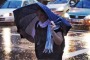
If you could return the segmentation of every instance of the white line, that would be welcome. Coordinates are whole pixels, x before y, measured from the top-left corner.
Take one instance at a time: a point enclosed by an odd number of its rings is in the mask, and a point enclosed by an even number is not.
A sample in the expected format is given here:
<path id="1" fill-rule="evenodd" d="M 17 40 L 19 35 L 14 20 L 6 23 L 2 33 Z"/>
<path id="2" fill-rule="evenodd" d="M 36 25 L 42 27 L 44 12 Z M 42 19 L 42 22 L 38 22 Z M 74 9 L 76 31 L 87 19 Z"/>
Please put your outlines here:
<path id="1" fill-rule="evenodd" d="M 11 33 L 11 35 L 21 36 L 19 35 L 21 34 L 15 33 Z M 1 36 L 3 34 L 1 33 L 0 33 Z"/>
<path id="2" fill-rule="evenodd" d="M 82 49 L 84 50 L 80 50 L 73 52 L 67 54 L 63 54 L 63 60 L 65 60 L 67 58 L 73 57 L 78 55 L 89 51 L 89 49 Z"/>

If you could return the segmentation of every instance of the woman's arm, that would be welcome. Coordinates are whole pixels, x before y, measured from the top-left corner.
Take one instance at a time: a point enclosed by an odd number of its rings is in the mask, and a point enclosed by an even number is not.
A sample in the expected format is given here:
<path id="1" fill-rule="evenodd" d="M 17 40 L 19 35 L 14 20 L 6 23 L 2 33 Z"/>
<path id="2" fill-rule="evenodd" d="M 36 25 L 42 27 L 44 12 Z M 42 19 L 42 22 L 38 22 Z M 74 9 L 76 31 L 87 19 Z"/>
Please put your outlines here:
<path id="1" fill-rule="evenodd" d="M 63 40 L 63 37 L 62 32 L 57 32 L 57 34 L 54 30 L 54 29 L 56 26 L 54 22 L 52 20 L 51 22 L 51 29 L 54 42 L 58 45 L 62 45 L 61 44 Z"/>
<path id="2" fill-rule="evenodd" d="M 53 41 L 54 39 L 55 44 L 60 45 L 61 45 L 62 41 L 63 41 L 63 37 L 61 32 L 57 32 L 57 33 L 54 31 L 52 31 Z"/>

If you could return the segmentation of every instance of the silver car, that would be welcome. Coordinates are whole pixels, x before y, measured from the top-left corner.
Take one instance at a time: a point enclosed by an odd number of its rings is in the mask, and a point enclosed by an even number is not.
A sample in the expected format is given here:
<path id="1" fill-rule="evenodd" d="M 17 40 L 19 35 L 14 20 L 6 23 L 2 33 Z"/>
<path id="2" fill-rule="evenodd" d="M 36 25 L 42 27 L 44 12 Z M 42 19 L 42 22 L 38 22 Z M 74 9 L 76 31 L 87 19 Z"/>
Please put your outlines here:
<path id="1" fill-rule="evenodd" d="M 7 24 L 13 24 L 14 22 L 14 20 L 13 11 L 18 8 L 28 5 L 34 2 L 34 0 L 7 0 L 0 8 L 0 25 Z"/>
<path id="2" fill-rule="evenodd" d="M 69 12 L 65 13 L 65 15 L 64 15 L 66 19 L 70 22 L 71 22 L 72 25 L 85 25 L 83 26 L 87 25 L 85 26 L 90 26 L 90 0 L 80 0 L 79 2 L 75 4 L 75 6 L 70 9 Z"/>
<path id="3" fill-rule="evenodd" d="M 70 3 L 69 5 L 70 0 L 50 0 L 52 1 L 48 2 L 47 7 L 51 9 L 51 11 L 58 15 L 63 16 L 63 14 L 67 12 L 70 8 Z"/>

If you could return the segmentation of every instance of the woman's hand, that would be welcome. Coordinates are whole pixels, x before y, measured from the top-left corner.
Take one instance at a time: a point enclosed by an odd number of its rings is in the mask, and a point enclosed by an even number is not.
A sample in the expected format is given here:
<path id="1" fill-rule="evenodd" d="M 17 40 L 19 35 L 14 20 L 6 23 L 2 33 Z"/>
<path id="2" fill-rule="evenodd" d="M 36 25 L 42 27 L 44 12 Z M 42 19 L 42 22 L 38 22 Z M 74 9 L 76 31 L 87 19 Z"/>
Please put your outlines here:
<path id="1" fill-rule="evenodd" d="M 52 20 L 51 23 L 51 30 L 54 31 L 54 29 L 56 26 L 54 22 Z"/>

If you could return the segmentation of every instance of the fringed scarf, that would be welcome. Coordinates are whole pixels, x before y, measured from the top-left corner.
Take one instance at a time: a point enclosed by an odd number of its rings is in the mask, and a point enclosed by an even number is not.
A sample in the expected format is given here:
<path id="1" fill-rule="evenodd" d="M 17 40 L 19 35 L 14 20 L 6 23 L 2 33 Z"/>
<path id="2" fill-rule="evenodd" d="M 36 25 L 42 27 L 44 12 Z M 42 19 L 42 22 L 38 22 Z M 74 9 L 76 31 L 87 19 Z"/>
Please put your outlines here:
<path id="1" fill-rule="evenodd" d="M 52 33 L 51 30 L 50 21 L 48 20 L 43 23 L 41 22 L 37 23 L 39 24 L 41 28 L 46 28 L 44 27 L 48 26 L 47 31 L 47 35 L 45 47 L 43 53 L 52 53 L 53 51 L 53 41 L 51 37 Z"/>

